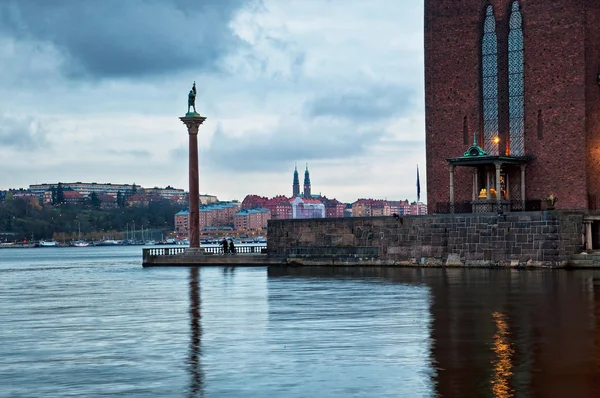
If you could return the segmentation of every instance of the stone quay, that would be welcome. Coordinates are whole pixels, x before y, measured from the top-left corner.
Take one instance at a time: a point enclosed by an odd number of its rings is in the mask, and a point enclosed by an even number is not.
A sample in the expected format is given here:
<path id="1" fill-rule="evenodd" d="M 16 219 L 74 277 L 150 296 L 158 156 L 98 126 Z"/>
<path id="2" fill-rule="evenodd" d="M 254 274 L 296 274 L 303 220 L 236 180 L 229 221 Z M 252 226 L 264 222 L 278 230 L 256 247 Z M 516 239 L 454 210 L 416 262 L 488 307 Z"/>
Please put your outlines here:
<path id="1" fill-rule="evenodd" d="M 407 266 L 554 267 L 589 267 L 600 266 L 600 261 L 592 253 L 584 255 L 585 232 L 584 221 L 587 213 L 579 211 L 540 211 L 534 212 L 451 214 L 445 215 L 372 217 L 335 219 L 275 220 L 269 221 L 268 244 L 268 255 L 273 258 L 281 258 L 285 264 L 308 265 Z"/>
<path id="2" fill-rule="evenodd" d="M 421 267 L 508 267 L 531 268 L 543 267 L 562 268 L 600 268 L 600 255 L 596 255 L 591 249 L 585 250 L 586 245 L 591 246 L 592 237 L 590 225 L 598 216 L 587 212 L 555 210 L 532 212 L 454 214 L 442 215 L 365 217 L 316 219 L 270 220 L 267 238 L 267 250 L 255 248 L 252 252 L 229 256 L 224 256 L 208 253 L 193 254 L 180 248 L 172 252 L 162 252 L 169 249 L 144 249 L 144 266 L 398 266 Z"/>

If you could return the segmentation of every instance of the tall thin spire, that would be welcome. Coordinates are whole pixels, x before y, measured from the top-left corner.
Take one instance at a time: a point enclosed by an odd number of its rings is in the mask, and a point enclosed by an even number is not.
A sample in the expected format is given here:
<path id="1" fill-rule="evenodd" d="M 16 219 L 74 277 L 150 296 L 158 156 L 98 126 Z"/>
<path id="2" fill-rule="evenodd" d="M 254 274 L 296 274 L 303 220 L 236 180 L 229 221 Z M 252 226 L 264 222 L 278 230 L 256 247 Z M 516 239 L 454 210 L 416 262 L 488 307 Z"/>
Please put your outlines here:
<path id="1" fill-rule="evenodd" d="M 300 195 L 300 190 L 299 177 L 297 168 L 297 164 L 296 162 L 295 167 L 293 179 L 293 197 L 301 196 Z"/>
<path id="2" fill-rule="evenodd" d="M 308 168 L 308 164 L 307 162 L 304 178 L 304 195 L 302 195 L 306 198 L 310 198 L 311 196 L 311 185 L 309 172 Z"/>
<path id="3" fill-rule="evenodd" d="M 416 179 L 417 195 L 417 205 L 420 201 L 420 197 L 421 189 L 420 184 L 419 169 L 417 164 L 417 175 Z"/>

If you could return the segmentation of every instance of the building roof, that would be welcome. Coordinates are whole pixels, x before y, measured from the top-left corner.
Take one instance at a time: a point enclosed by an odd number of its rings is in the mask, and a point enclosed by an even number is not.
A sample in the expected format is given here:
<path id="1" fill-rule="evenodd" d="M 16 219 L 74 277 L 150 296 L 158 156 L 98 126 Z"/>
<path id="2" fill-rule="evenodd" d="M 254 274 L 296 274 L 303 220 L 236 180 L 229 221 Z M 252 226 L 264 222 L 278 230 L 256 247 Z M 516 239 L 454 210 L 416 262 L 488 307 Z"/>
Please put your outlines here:
<path id="1" fill-rule="evenodd" d="M 450 158 L 446 159 L 447 162 L 453 165 L 464 166 L 477 166 L 485 164 L 490 164 L 498 162 L 505 164 L 525 164 L 532 160 L 532 156 L 525 156 L 491 155 L 484 151 L 481 147 L 477 145 L 476 136 L 475 134 L 473 143 L 464 153 L 462 157 Z"/>
<path id="2" fill-rule="evenodd" d="M 266 208 L 256 208 L 252 209 L 243 209 L 239 211 L 239 212 L 234 215 L 238 216 L 243 216 L 251 214 L 266 213 L 268 213 L 270 210 Z"/>
<path id="3" fill-rule="evenodd" d="M 116 202 L 116 197 L 106 194 L 99 194 L 98 197 L 102 202 Z"/>
<path id="4" fill-rule="evenodd" d="M 63 194 L 65 199 L 68 198 L 78 199 L 83 198 L 83 195 L 81 193 L 74 191 L 63 191 Z"/>
<path id="5" fill-rule="evenodd" d="M 216 203 L 210 203 L 205 205 L 201 205 L 200 207 L 200 211 L 203 212 L 209 212 L 215 210 L 221 210 L 229 208 L 234 208 L 238 207 L 238 203 L 228 202 L 218 202 Z"/>

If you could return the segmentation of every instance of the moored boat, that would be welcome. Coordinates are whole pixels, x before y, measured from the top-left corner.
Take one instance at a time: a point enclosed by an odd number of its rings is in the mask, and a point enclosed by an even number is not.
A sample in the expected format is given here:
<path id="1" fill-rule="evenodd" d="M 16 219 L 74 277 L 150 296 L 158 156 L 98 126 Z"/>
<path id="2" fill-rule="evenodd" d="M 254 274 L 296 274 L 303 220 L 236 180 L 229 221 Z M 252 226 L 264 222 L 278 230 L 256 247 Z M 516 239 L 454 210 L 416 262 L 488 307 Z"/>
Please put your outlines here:
<path id="1" fill-rule="evenodd" d="M 57 247 L 58 245 L 59 244 L 55 241 L 51 240 L 52 241 L 40 240 L 39 242 L 39 246 L 42 247 Z"/>
<path id="2" fill-rule="evenodd" d="M 108 239 L 104 239 L 106 240 L 95 242 L 94 245 L 97 246 L 115 246 L 120 245 L 123 243 L 121 242 L 116 240 Z"/>

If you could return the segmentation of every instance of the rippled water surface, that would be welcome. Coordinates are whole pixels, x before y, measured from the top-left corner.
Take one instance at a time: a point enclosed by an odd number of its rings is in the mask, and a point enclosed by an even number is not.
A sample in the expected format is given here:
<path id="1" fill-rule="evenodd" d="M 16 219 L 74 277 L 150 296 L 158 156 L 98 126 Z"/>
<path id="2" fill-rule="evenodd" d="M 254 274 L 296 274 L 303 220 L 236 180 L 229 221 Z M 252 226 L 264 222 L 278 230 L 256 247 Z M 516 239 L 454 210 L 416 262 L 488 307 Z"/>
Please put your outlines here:
<path id="1" fill-rule="evenodd" d="M 481 397 L 600 397 L 600 272 L 415 269 L 388 269 L 142 268 L 140 247 L 0 249 L 0 397 L 128 396 L 133 397 Z"/>

